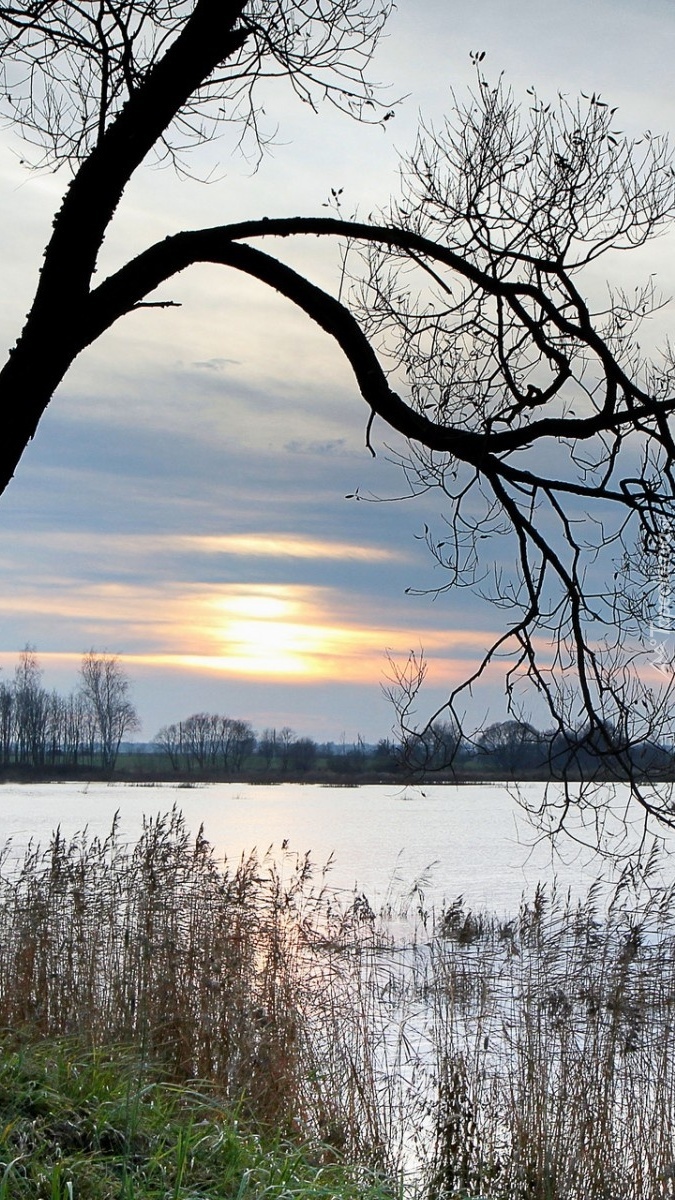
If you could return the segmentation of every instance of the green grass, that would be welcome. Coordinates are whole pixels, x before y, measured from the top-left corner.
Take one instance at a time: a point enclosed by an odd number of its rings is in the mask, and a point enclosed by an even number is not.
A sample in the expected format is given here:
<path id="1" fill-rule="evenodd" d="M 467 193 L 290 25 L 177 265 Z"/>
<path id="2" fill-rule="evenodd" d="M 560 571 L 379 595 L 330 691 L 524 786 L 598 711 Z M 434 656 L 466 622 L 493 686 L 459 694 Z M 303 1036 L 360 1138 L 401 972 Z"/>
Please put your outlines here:
<path id="1" fill-rule="evenodd" d="M 177 1086 L 163 1078 L 161 1070 L 142 1062 L 134 1051 L 123 1048 L 87 1051 L 78 1043 L 60 1039 L 22 1043 L 8 1036 L 0 1041 L 0 1200 L 153 1200 L 306 1200 L 362 1198 L 366 1200 L 391 1200 L 393 1190 L 364 1170 L 338 1161 L 334 1152 L 319 1145 L 294 1144 L 244 1128 L 230 1108 L 220 1103 L 214 1088 L 197 1082 Z"/>

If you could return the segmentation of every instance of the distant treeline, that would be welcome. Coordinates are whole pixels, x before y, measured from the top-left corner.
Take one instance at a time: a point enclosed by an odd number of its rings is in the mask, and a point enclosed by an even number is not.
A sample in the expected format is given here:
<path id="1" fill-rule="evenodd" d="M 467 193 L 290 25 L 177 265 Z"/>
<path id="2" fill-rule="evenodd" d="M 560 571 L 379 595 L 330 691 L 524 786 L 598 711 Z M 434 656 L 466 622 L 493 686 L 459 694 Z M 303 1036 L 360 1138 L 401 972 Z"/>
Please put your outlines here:
<path id="1" fill-rule="evenodd" d="M 529 722 L 513 719 L 495 722 L 467 737 L 453 722 L 438 720 L 422 731 L 410 733 L 405 738 L 368 744 L 360 737 L 354 742 L 318 742 L 286 726 L 256 732 L 248 720 L 210 713 L 197 713 L 161 729 L 152 743 L 139 746 L 122 740 L 140 725 L 129 696 L 130 682 L 118 656 L 92 650 L 83 656 L 77 688 L 66 696 L 43 688 L 43 673 L 33 647 L 27 646 L 20 656 L 12 679 L 0 680 L 0 767 L 6 774 L 17 771 L 31 775 L 112 772 L 148 777 L 296 779 L 417 778 L 480 779 L 625 778 L 631 775 L 673 777 L 673 750 L 648 741 L 632 746 L 623 745 L 617 731 L 601 724 L 576 730 L 539 731 Z"/>
<path id="2" fill-rule="evenodd" d="M 367 771 L 394 771 L 400 767 L 400 756 L 392 743 L 384 740 L 373 746 L 367 746 L 360 737 L 355 744 L 320 743 L 309 737 L 299 736 L 291 727 L 267 728 L 258 736 L 247 720 L 230 718 L 219 714 L 197 713 L 180 722 L 161 728 L 153 744 L 175 772 L 226 774 L 246 772 L 296 776 L 330 770 L 348 773 Z"/>
<path id="3" fill-rule="evenodd" d="M 422 732 L 411 734 L 402 742 L 383 739 L 371 746 L 359 738 L 356 743 L 317 742 L 309 737 L 300 737 L 289 727 L 267 728 L 258 736 L 249 721 L 200 712 L 160 730 L 152 747 L 160 755 L 158 764 L 180 775 L 241 775 L 281 777 L 361 776 L 398 776 L 476 778 L 560 778 L 625 777 L 628 773 L 670 775 L 673 762 L 672 750 L 647 742 L 626 749 L 613 731 L 606 728 L 540 731 L 529 723 L 512 719 L 492 724 L 468 737 L 449 722 L 438 721 Z"/>
<path id="4" fill-rule="evenodd" d="M 33 647 L 27 646 L 21 655 L 12 680 L 0 680 L 0 765 L 6 770 L 10 768 L 36 772 L 57 768 L 61 771 L 82 768 L 110 771 L 114 768 L 122 738 L 139 727 L 136 711 L 129 698 L 129 681 L 117 656 L 92 650 L 83 656 L 78 687 L 66 696 L 44 688 L 42 683 L 43 673 Z"/>
<path id="5" fill-rule="evenodd" d="M 454 723 L 437 721 L 420 733 L 411 733 L 399 748 L 401 758 L 410 770 L 424 775 L 438 773 L 455 773 L 459 776 L 560 779 L 623 778 L 648 775 L 670 777 L 673 771 L 673 749 L 645 740 L 639 743 L 629 743 L 616 728 L 600 722 L 577 729 L 569 728 L 541 731 L 526 721 L 509 719 L 493 723 L 469 736 L 463 735 Z"/>

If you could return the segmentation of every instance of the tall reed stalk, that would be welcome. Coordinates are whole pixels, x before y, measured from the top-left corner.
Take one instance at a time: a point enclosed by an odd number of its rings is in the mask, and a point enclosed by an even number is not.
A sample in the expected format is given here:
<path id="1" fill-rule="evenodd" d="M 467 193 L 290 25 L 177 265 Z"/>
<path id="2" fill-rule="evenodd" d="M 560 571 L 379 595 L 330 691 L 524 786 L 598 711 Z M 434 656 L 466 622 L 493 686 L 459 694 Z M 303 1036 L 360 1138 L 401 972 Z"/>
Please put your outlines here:
<path id="1" fill-rule="evenodd" d="M 436 1137 L 429 1169 L 433 1196 L 485 1195 L 506 1200 L 622 1200 L 670 1196 L 675 1155 L 675 950 L 673 893 L 662 894 L 636 911 L 623 903 L 620 889 L 606 906 L 596 886 L 582 904 L 539 888 L 531 903 L 524 902 L 517 917 L 508 923 L 484 916 L 477 920 L 458 908 L 445 916 L 440 938 L 432 942 L 417 984 L 428 989 L 430 1008 L 430 1087 Z"/>
<path id="2" fill-rule="evenodd" d="M 0 1026 L 40 1037 L 77 1037 L 95 1046 L 113 1043 L 137 1044 L 149 1057 L 160 1058 L 176 1079 L 199 1077 L 217 1084 L 222 1094 L 258 1121 L 389 1160 L 371 1069 L 369 999 L 363 991 L 359 955 L 375 945 L 372 922 L 363 918 L 358 905 L 339 905 L 307 858 L 286 857 L 280 862 L 252 854 L 233 865 L 219 861 L 201 831 L 193 840 L 176 810 L 145 822 L 141 839 L 132 847 L 124 843 L 117 822 L 105 840 L 80 835 L 66 841 L 58 831 L 45 851 L 31 846 L 18 870 L 11 868 L 6 851 L 0 876 Z"/>
<path id="3" fill-rule="evenodd" d="M 406 1180 L 409 1192 L 435 1200 L 483 1196 L 501 1200 L 651 1200 L 673 1194 L 675 1110 L 675 950 L 673 894 L 662 892 L 636 908 L 623 887 L 609 899 L 594 887 L 582 903 L 541 887 L 510 921 L 468 912 L 459 899 L 433 922 L 420 904 L 421 925 L 404 940 L 356 894 L 341 900 L 307 858 L 249 856 L 233 865 L 219 860 L 201 832 L 193 839 L 177 811 L 146 822 L 138 844 L 126 845 L 116 822 L 107 839 L 54 836 L 47 850 L 30 847 L 21 865 L 12 867 L 6 850 L 0 871 L 0 1026 L 31 1039 L 68 1036 L 96 1048 L 122 1043 L 161 1063 L 174 1080 L 204 1079 L 250 1120 L 314 1142 L 323 1161 L 346 1155 Z"/>

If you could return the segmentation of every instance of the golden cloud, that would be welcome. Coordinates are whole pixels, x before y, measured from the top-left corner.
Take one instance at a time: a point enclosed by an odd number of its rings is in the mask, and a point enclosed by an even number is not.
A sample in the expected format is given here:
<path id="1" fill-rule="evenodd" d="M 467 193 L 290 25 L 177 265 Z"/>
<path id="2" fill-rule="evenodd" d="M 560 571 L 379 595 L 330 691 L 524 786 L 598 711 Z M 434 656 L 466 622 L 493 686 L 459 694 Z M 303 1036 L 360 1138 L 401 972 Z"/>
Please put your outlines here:
<path id="1" fill-rule="evenodd" d="M 57 531 L 48 535 L 41 533 L 16 535 L 15 541 L 24 549 L 29 544 L 44 551 L 75 554 L 119 557 L 126 561 L 133 558 L 159 554 L 197 554 L 263 558 L 293 558 L 309 560 L 357 561 L 369 563 L 407 561 L 409 556 L 402 550 L 370 546 L 338 540 L 263 531 L 244 534 L 207 535 L 131 534 L 83 534 Z M 7 535 L 4 541 L 9 544 L 13 536 Z"/>
<path id="2" fill-rule="evenodd" d="M 160 589 L 120 583 L 77 585 L 70 583 L 42 592 L 0 597 L 0 612 L 22 611 L 49 620 L 49 627 L 63 643 L 59 628 L 77 627 L 78 637 L 97 647 L 123 650 L 126 662 L 222 672 L 231 677 L 302 681 L 376 682 L 382 676 L 385 651 L 404 658 L 410 650 L 410 627 L 358 619 L 360 613 L 338 589 L 290 584 L 169 584 Z M 484 631 L 421 629 L 418 638 L 445 678 L 460 678 L 481 654 L 491 637 Z M 41 656 L 51 648 L 40 645 Z"/>
<path id="3" fill-rule="evenodd" d="M 305 559 L 378 562 L 387 561 L 404 561 L 406 557 L 402 552 L 386 548 L 377 548 L 333 540 L 265 533 L 253 533 L 216 536 L 183 536 L 173 540 L 181 547 L 190 550 L 246 557 L 291 557 Z"/>

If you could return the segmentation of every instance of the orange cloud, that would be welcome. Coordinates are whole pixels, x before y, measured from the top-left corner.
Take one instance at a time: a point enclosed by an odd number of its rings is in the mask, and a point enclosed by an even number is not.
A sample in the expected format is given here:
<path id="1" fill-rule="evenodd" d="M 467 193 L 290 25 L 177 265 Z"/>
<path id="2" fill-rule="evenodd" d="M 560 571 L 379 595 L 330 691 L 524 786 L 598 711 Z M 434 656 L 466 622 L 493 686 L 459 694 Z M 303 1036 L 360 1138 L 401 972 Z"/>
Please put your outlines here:
<path id="1" fill-rule="evenodd" d="M 173 539 L 173 545 L 190 550 L 249 557 L 291 557 L 307 559 L 378 562 L 387 561 L 403 561 L 408 557 L 401 552 L 381 547 L 377 548 L 333 540 L 265 533 L 218 535 L 184 536 Z"/>
<path id="2" fill-rule="evenodd" d="M 59 625 L 68 630 L 76 625 L 82 651 L 93 645 L 114 650 L 121 648 L 128 663 L 167 665 L 193 670 L 220 671 L 231 677 L 317 682 L 322 681 L 376 682 L 382 677 L 385 651 L 404 658 L 411 648 L 410 624 L 361 620 L 359 611 L 338 589 L 290 584 L 168 584 L 160 589 L 120 583 L 77 585 L 68 583 L 43 592 L 0 597 L 0 612 L 21 610 L 47 619 L 62 643 Z M 414 634 L 446 678 L 462 677 L 491 641 L 488 632 L 426 628 Z M 40 645 L 41 656 L 51 648 Z"/>

